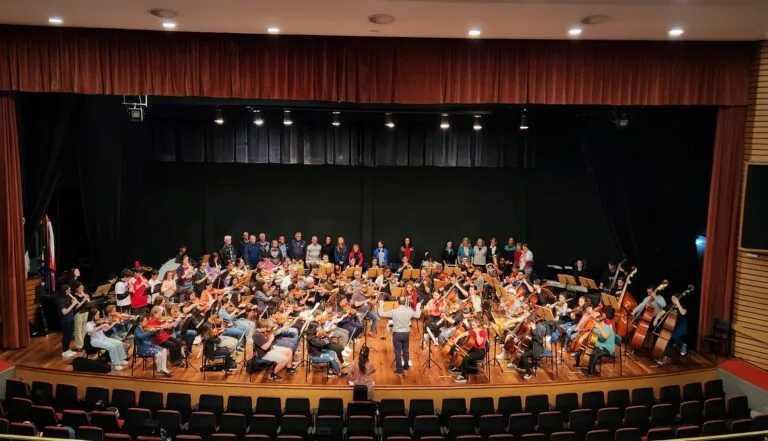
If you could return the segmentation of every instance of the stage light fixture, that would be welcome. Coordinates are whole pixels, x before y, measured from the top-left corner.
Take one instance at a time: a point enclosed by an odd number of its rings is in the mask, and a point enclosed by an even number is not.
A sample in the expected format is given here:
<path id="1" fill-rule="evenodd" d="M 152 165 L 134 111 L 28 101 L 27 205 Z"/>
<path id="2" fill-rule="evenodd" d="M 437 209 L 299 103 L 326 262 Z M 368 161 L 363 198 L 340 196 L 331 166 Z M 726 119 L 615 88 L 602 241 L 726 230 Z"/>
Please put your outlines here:
<path id="1" fill-rule="evenodd" d="M 148 107 L 148 97 L 145 95 L 140 95 L 136 96 L 123 96 L 123 101 L 122 103 L 126 108 L 127 113 L 131 122 L 136 122 L 138 123 L 143 122 L 146 111 Z"/>
<path id="2" fill-rule="evenodd" d="M 581 35 L 582 33 L 582 29 L 580 28 L 570 28 L 568 32 L 569 36 L 576 37 Z"/>
<path id="3" fill-rule="evenodd" d="M 481 115 L 474 115 L 474 120 L 473 129 L 474 131 L 478 131 L 482 130 L 483 127 L 481 123 Z"/>
<path id="4" fill-rule="evenodd" d="M 280 28 L 276 27 L 268 27 L 267 30 L 268 33 L 274 35 L 279 34 L 280 32 Z"/>
<path id="5" fill-rule="evenodd" d="M 390 113 L 386 113 L 385 116 L 385 126 L 389 128 L 389 129 L 393 129 L 395 128 L 395 124 L 392 118 L 392 114 Z"/>
<path id="6" fill-rule="evenodd" d="M 671 37 L 676 38 L 680 37 L 684 34 L 684 30 L 681 28 L 677 27 L 669 30 L 668 35 Z"/>
<path id="7" fill-rule="evenodd" d="M 225 121 L 223 115 L 222 109 L 217 107 L 214 122 L 218 125 L 223 125 Z"/>
<path id="8" fill-rule="evenodd" d="M 519 125 L 520 130 L 526 130 L 529 128 L 527 118 L 527 109 L 524 108 L 522 113 L 520 123 L 520 127 Z"/>
<path id="9" fill-rule="evenodd" d="M 448 130 L 450 127 L 449 119 L 448 118 L 448 114 L 442 114 L 441 119 L 440 128 L 443 130 Z"/>
<path id="10" fill-rule="evenodd" d="M 340 116 L 340 112 L 336 111 L 333 112 L 332 121 L 332 125 L 336 127 L 340 126 L 341 125 Z"/>
<path id="11" fill-rule="evenodd" d="M 261 110 L 254 110 L 253 113 L 253 124 L 260 127 L 264 124 L 264 120 L 261 114 Z"/>
<path id="12" fill-rule="evenodd" d="M 176 25 L 177 26 L 175 22 L 166 20 L 162 22 L 162 27 L 167 30 L 172 30 L 176 29 Z"/>
<path id="13" fill-rule="evenodd" d="M 291 111 L 289 110 L 285 110 L 284 113 L 284 117 L 283 124 L 286 126 L 290 126 L 294 123 L 293 122 L 291 115 Z"/>
<path id="14" fill-rule="evenodd" d="M 55 25 L 59 25 L 63 24 L 63 19 L 60 17 L 49 17 L 48 21 L 50 25 L 51 24 Z"/>
<path id="15" fill-rule="evenodd" d="M 476 38 L 476 37 L 480 37 L 482 33 L 480 29 L 473 28 L 468 31 L 468 36 Z"/>

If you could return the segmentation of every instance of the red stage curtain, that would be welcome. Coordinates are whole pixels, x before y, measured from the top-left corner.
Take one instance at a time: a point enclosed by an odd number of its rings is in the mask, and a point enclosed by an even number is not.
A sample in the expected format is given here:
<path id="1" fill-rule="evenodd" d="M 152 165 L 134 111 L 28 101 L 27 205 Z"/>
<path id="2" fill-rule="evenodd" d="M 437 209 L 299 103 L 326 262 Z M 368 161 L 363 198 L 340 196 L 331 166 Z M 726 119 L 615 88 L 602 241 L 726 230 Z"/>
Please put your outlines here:
<path id="1" fill-rule="evenodd" d="M 707 241 L 705 251 L 702 273 L 698 346 L 701 347 L 701 337 L 711 333 L 714 318 L 730 319 L 735 280 L 736 251 L 738 246 L 739 208 L 739 196 L 741 189 L 741 176 L 743 168 L 744 137 L 746 116 L 746 107 L 721 107 L 718 112 L 717 127 L 713 157 L 706 236 Z"/>
<path id="2" fill-rule="evenodd" d="M 371 103 L 440 104 L 506 103 L 644 105 L 746 105 L 753 43 L 738 43 L 472 40 L 268 36 L 82 29 L 58 29 L 2 25 L 0 29 L 0 90 L 35 92 L 71 92 L 91 94 L 135 94 L 293 100 L 314 100 Z"/>
<path id="3" fill-rule="evenodd" d="M 24 252 L 24 240 L 22 223 L 21 176 L 15 103 L 12 97 L 6 94 L 0 94 L 0 192 L 3 196 L 0 205 L 0 219 L 4 220 L 0 228 L 0 299 L 0 328 L 2 332 L 0 343 L 3 348 L 16 348 L 28 345 L 30 337 L 26 314 Z"/>

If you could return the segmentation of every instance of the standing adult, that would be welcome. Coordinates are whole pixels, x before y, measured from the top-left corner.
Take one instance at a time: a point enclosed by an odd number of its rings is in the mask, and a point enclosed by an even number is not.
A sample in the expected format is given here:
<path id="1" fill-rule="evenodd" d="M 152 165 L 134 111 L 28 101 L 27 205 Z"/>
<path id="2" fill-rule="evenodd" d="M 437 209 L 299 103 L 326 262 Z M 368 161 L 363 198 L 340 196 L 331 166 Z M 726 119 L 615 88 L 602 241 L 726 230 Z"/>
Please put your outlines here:
<path id="1" fill-rule="evenodd" d="M 446 265 L 455 265 L 457 258 L 456 251 L 453 247 L 453 242 L 448 240 L 442 252 L 441 258 L 443 263 Z"/>
<path id="2" fill-rule="evenodd" d="M 488 250 L 484 243 L 483 238 L 478 238 L 476 244 L 473 249 L 473 253 L 472 262 L 474 266 L 484 271 L 487 260 L 487 254 Z"/>
<path id="3" fill-rule="evenodd" d="M 337 239 L 337 243 L 335 247 L 334 246 L 333 257 L 334 263 L 339 265 L 343 268 L 347 265 L 349 256 L 348 251 L 344 237 L 340 236 Z"/>
<path id="4" fill-rule="evenodd" d="M 248 243 L 245 245 L 243 258 L 244 258 L 246 264 L 252 269 L 256 267 L 261 260 L 261 248 L 259 244 L 256 240 L 256 235 L 250 235 Z"/>
<path id="5" fill-rule="evenodd" d="M 290 245 L 288 249 L 288 257 L 295 261 L 299 260 L 304 261 L 306 260 L 307 249 L 307 245 L 306 241 L 302 237 L 302 233 L 297 231 L 294 236 L 294 239 L 291 240 Z M 316 237 L 315 240 L 316 243 Z"/>
<path id="6" fill-rule="evenodd" d="M 62 336 L 62 358 L 68 358 L 78 354 L 70 349 L 70 344 L 73 337 L 74 329 L 74 311 L 82 305 L 72 294 L 71 287 L 65 284 L 60 287 L 56 300 L 58 310 Z"/>
<path id="7" fill-rule="evenodd" d="M 306 246 L 305 260 L 307 267 L 311 267 L 310 268 L 319 266 L 322 260 L 322 246 L 318 242 L 318 236 L 311 236 L 311 243 Z"/>
<path id="8" fill-rule="evenodd" d="M 399 256 L 401 261 L 405 258 L 407 258 L 407 262 L 412 266 L 416 266 L 415 265 L 416 252 L 414 247 L 410 238 L 406 236 L 403 240 L 403 244 L 400 248 Z"/>
<path id="9" fill-rule="evenodd" d="M 239 243 L 238 256 L 239 257 L 244 259 L 245 253 L 245 248 L 249 242 L 250 234 L 246 231 L 244 231 L 241 237 L 241 239 Z"/>
<path id="10" fill-rule="evenodd" d="M 402 296 L 398 298 L 398 306 L 395 310 L 387 311 L 383 310 L 384 301 L 379 301 L 378 312 L 378 316 L 392 318 L 393 331 L 392 338 L 395 355 L 395 374 L 399 375 L 403 375 L 405 370 L 409 370 L 409 353 L 410 331 L 411 320 L 420 318 L 421 314 L 421 305 L 417 303 L 415 311 L 408 305 L 406 297 Z"/>
<path id="11" fill-rule="evenodd" d="M 232 262 L 236 264 L 237 257 L 237 253 L 232 243 L 232 236 L 226 235 L 224 238 L 224 243 L 219 253 L 224 263 Z"/>

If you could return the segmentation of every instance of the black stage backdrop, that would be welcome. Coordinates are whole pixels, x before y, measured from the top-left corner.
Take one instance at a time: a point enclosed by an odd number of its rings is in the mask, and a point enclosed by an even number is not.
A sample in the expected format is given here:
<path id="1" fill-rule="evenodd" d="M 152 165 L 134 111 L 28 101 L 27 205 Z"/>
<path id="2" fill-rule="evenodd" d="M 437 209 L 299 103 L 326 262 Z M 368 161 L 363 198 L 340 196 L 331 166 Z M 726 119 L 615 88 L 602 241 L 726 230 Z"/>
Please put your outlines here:
<path id="1" fill-rule="evenodd" d="M 438 129 L 439 112 L 395 116 L 397 127 L 393 132 L 383 127 L 383 112 L 343 111 L 341 128 L 331 127 L 329 112 L 293 111 L 294 125 L 285 129 L 280 111 L 264 111 L 268 123 L 257 131 L 245 109 L 225 108 L 225 126 L 213 125 L 213 106 L 167 104 L 151 106 L 145 123 L 129 123 L 120 97 L 82 96 L 75 99 L 49 94 L 18 95 L 25 188 L 25 213 L 37 213 L 50 182 L 36 182 L 54 166 L 60 171 L 48 211 L 59 228 L 59 266 L 79 265 L 91 270 L 94 281 L 137 260 L 156 266 L 172 256 L 180 243 L 187 244 L 194 258 L 219 247 L 225 233 L 238 237 L 243 230 L 290 236 L 299 229 L 307 236 L 344 235 L 349 243 L 360 242 L 368 260 L 373 243 L 381 238 L 395 252 L 404 235 L 411 235 L 419 252 L 439 253 L 445 241 L 496 237 L 503 241 L 510 234 L 531 244 L 540 270 L 545 264 L 569 264 L 574 258 L 587 258 L 597 277 L 606 261 L 624 255 L 641 268 L 638 283 L 657 283 L 662 278 L 671 278 L 675 290 L 700 279 L 694 240 L 705 228 L 716 109 L 701 107 L 648 107 L 628 109 L 629 128 L 616 127 L 617 111 L 603 107 L 529 107 L 530 131 L 519 132 L 519 111 L 488 107 L 481 132 L 472 131 L 472 114 L 452 116 L 448 133 Z"/>

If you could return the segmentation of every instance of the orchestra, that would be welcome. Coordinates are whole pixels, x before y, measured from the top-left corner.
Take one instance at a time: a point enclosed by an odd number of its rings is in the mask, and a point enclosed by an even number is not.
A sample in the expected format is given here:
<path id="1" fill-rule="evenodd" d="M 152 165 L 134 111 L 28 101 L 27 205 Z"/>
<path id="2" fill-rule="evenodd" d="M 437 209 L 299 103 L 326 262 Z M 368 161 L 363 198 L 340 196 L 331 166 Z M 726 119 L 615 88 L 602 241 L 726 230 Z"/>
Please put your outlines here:
<path id="1" fill-rule="evenodd" d="M 479 363 L 495 358 L 527 380 L 535 376 L 533 368 L 544 354 L 561 347 L 574 370 L 587 376 L 596 375 L 599 361 L 614 354 L 622 341 L 634 351 L 650 353 L 659 365 L 671 364 L 676 353 L 685 356 L 686 312 L 680 300 L 693 289 L 671 296 L 668 304 L 661 293 L 670 282 L 648 287 L 644 300 L 636 302 L 629 288 L 638 269 L 610 263 L 598 285 L 585 277 L 585 261 L 578 260 L 572 273 L 557 275 L 575 280 L 581 287 L 541 278 L 534 270 L 533 251 L 511 238 L 501 248 L 493 237 L 487 246 L 481 238 L 472 245 L 465 237 L 456 250 L 449 240 L 437 261 L 426 254 L 421 261 L 409 237 L 404 239 L 395 260 L 382 241 L 378 241 L 367 266 L 359 243 L 348 248 L 344 238 L 326 238 L 322 246 L 315 235 L 308 244 L 298 231 L 288 243 L 246 233 L 237 248 L 226 235 L 223 247 L 196 262 L 183 253 L 160 270 L 144 267 L 123 270 L 114 287 L 113 298 L 100 310 L 92 309 L 79 281 L 73 294 L 69 288 L 60 297 L 61 318 L 64 330 L 62 355 L 66 357 L 71 337 L 86 331 L 111 353 L 113 371 L 122 369 L 126 356 L 114 343 L 127 344 L 131 333 L 139 355 L 155 357 L 157 373 L 169 377 L 168 360 L 175 368 L 186 368 L 195 345 L 201 342 L 201 354 L 208 359 L 224 361 L 219 368 L 229 374 L 250 354 L 252 358 L 276 363 L 268 378 L 272 381 L 282 381 L 281 373 L 294 374 L 304 343 L 312 362 L 327 362 L 330 375 L 342 378 L 350 364 L 345 361 L 361 338 L 392 335 L 395 373 L 403 376 L 410 367 L 410 344 L 413 320 L 422 321 L 423 345 L 436 347 L 439 358 L 455 377 L 457 383 L 467 382 Z M 389 319 L 385 332 L 378 332 L 380 318 Z M 86 312 L 88 325 L 78 315 Z"/>

